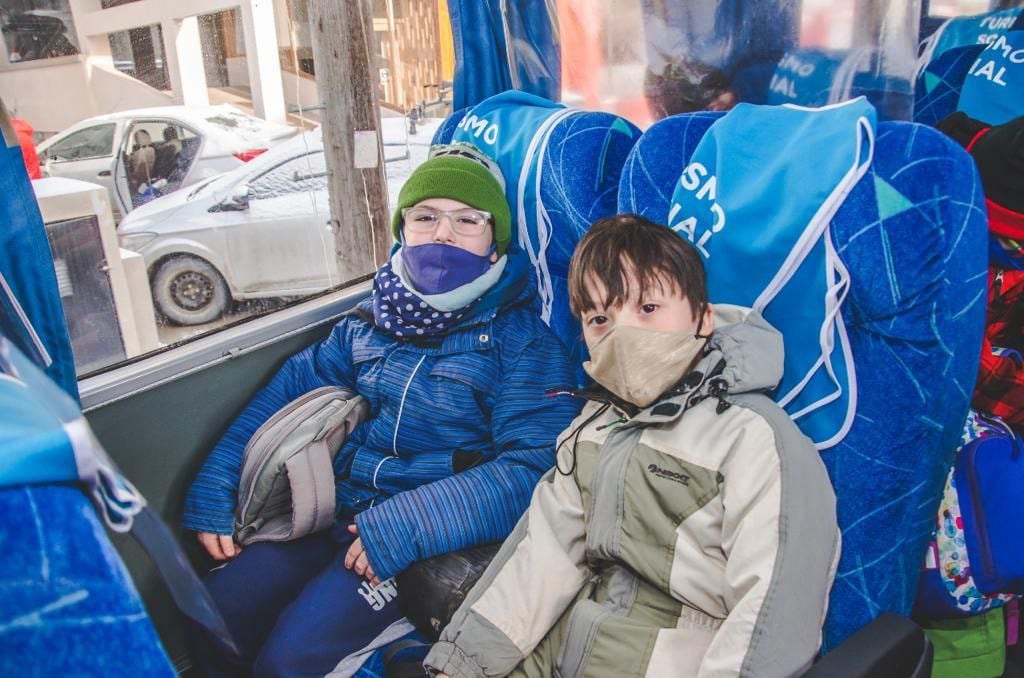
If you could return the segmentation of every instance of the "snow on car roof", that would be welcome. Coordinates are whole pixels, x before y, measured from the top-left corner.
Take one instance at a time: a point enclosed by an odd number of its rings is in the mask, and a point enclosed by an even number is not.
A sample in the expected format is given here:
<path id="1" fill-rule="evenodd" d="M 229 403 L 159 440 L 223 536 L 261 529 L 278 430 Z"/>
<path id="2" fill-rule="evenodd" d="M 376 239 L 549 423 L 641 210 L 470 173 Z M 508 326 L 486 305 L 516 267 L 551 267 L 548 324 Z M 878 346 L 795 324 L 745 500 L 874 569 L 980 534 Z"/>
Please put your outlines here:
<path id="1" fill-rule="evenodd" d="M 239 167 L 233 169 L 217 177 L 209 186 L 214 192 L 221 190 L 225 186 L 231 185 L 242 176 L 252 177 L 302 153 L 323 150 L 322 133 L 318 126 L 312 130 L 299 134 L 288 140 L 278 143 L 265 152 Z"/>
<path id="2" fill-rule="evenodd" d="M 229 104 L 222 104 L 215 106 L 167 106 L 133 109 L 96 116 L 83 120 L 62 131 L 64 132 L 101 122 L 123 120 L 129 118 L 169 118 L 197 128 L 203 133 L 213 135 L 226 142 L 237 142 L 229 145 L 236 146 L 238 141 L 250 145 L 254 148 L 265 147 L 283 138 L 297 134 L 298 130 L 285 124 L 268 122 L 250 115 Z"/>

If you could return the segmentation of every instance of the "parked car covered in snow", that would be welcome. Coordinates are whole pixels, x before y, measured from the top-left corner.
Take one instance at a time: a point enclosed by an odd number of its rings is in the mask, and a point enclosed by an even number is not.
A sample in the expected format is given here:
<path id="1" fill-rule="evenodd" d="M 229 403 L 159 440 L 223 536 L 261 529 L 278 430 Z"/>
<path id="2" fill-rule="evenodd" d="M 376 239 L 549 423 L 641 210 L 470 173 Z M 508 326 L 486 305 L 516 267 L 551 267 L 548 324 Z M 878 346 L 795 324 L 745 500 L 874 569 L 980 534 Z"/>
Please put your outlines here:
<path id="1" fill-rule="evenodd" d="M 353 277 L 338 269 L 328 204 L 327 179 L 321 131 L 316 129 L 278 145 L 252 161 L 225 174 L 139 207 L 121 222 L 119 232 L 122 247 L 143 254 L 149 274 L 155 306 L 169 321 L 184 325 L 204 324 L 221 316 L 235 300 L 274 297 L 299 297 L 323 291 Z M 382 127 L 389 194 L 393 203 L 411 169 L 425 159 L 438 120 L 425 120 L 416 134 L 408 134 L 406 118 L 383 118 Z"/>
<path id="2" fill-rule="evenodd" d="M 189 325 L 208 322 L 220 316 L 234 299 L 308 295 L 340 281 L 335 265 L 333 233 L 328 223 L 326 171 L 320 131 L 315 130 L 285 142 L 232 171 L 139 207 L 121 222 L 119 234 L 122 247 L 143 254 L 149 272 L 156 308 L 173 323 Z"/>
<path id="3" fill-rule="evenodd" d="M 39 144 L 37 150 L 46 174 L 98 183 L 108 188 L 115 213 L 126 214 L 136 207 L 155 198 L 238 167 L 277 143 L 297 134 L 299 130 L 284 124 L 270 123 L 246 114 L 230 105 L 208 107 L 174 106 L 130 110 L 86 119 Z"/>

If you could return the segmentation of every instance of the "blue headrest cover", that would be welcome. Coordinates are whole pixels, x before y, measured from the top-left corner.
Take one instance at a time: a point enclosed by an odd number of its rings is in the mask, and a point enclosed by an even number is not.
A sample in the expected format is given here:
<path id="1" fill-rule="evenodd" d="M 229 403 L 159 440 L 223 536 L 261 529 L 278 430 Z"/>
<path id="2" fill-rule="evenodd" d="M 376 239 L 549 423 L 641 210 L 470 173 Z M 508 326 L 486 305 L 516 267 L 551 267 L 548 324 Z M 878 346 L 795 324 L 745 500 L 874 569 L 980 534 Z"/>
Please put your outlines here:
<path id="1" fill-rule="evenodd" d="M 640 134 L 637 128 L 618 116 L 599 112 L 581 112 L 556 124 L 551 132 L 542 161 L 540 189 L 541 200 L 551 221 L 551 239 L 546 248 L 546 259 L 554 290 L 554 303 L 549 324 L 570 351 L 572 359 L 580 365 L 586 358 L 585 346 L 582 341 L 580 327 L 569 311 L 567 284 L 568 265 L 576 244 L 594 221 L 615 214 L 621 170 L 628 154 Z M 468 110 L 461 110 L 449 117 L 436 132 L 432 143 L 448 143 Z M 509 177 L 505 177 L 515 225 L 517 218 L 517 207 L 513 184 Z"/>

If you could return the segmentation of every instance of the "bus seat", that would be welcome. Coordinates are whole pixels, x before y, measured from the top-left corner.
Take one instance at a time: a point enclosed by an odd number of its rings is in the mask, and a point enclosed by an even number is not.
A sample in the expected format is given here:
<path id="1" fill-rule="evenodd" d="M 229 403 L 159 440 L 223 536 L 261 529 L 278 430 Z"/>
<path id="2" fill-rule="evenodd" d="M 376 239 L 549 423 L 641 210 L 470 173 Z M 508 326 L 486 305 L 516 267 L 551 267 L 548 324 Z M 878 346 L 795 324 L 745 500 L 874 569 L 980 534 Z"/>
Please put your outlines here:
<path id="1" fill-rule="evenodd" d="M 778 63 L 770 81 L 766 103 L 771 105 L 788 103 L 811 107 L 825 106 L 864 95 L 876 109 L 880 120 L 903 119 L 909 117 L 912 99 L 910 83 L 905 79 L 886 74 L 881 54 L 877 49 L 866 47 L 849 50 L 803 47 L 789 49 Z"/>
<path id="2" fill-rule="evenodd" d="M 92 675 L 99 676 L 123 673 L 142 676 L 171 676 L 175 674 L 130 577 L 84 494 L 73 486 L 54 484 L 0 489 L 0 513 L 8 518 L 0 525 L 0 543 L 5 545 L 0 565 L 0 675 Z"/>
<path id="3" fill-rule="evenodd" d="M 988 43 L 973 43 L 953 44 L 943 49 L 930 41 L 925 44 L 915 80 L 915 122 L 933 125 L 955 111 L 962 111 L 971 117 L 993 124 L 1001 124 L 1024 113 L 1024 93 L 1021 86 L 1024 68 L 1021 64 L 1024 53 L 1024 15 L 1020 15 L 1020 7 L 980 16 L 982 20 L 988 18 L 1003 27 L 985 36 L 978 36 L 977 40 L 988 39 Z M 948 27 L 939 37 L 953 39 L 956 32 Z M 980 17 L 961 17 L 971 23 Z M 1017 16 L 1005 12 L 1016 12 Z"/>
<path id="4" fill-rule="evenodd" d="M 915 80 L 915 99 L 914 122 L 934 126 L 957 109 L 961 89 L 972 65 L 984 49 L 986 45 L 967 45 L 947 50 L 921 68 Z"/>
<path id="5" fill-rule="evenodd" d="M 822 106 L 830 103 L 831 93 L 837 72 L 846 55 L 847 50 L 832 50 L 813 48 L 793 48 L 788 50 L 776 66 L 770 82 L 766 102 L 770 105 L 790 103 L 806 106 Z"/>
<path id="6" fill-rule="evenodd" d="M 538 280 L 543 285 L 546 270 L 551 284 L 551 304 L 544 319 L 569 349 L 574 362 L 580 365 L 587 358 L 579 324 L 572 316 L 568 306 L 567 277 L 569 260 L 579 240 L 593 222 L 616 212 L 620 174 L 627 155 L 641 132 L 625 119 L 609 113 L 578 110 L 554 124 L 538 158 L 542 165 L 539 177 L 540 204 L 550 221 L 550 230 L 538 229 L 536 212 L 527 211 L 527 223 L 519 226 L 519 244 L 539 253 Z M 502 170 L 515 224 L 520 222 L 517 189 L 523 164 L 517 162 L 514 151 L 504 154 L 493 149 L 502 149 L 501 141 L 493 146 L 480 143 L 479 149 L 493 158 Z M 454 113 L 438 129 L 432 142 L 436 144 L 450 143 L 456 135 L 460 123 L 467 114 L 472 115 L 474 109 L 464 109 Z M 502 107 L 530 109 L 528 102 Z M 478 106 L 498 99 L 493 97 Z M 522 238 L 525 231 L 528 243 Z"/>
<path id="7" fill-rule="evenodd" d="M 909 616 L 926 543 L 974 384 L 985 312 L 986 222 L 979 179 L 969 156 L 934 129 L 909 122 L 880 122 L 873 162 L 867 174 L 856 184 L 830 224 L 833 241 L 853 280 L 843 311 L 859 383 L 856 420 L 842 442 L 821 452 L 835 489 L 843 546 L 823 635 L 823 652 L 829 652 L 885 611 Z M 674 187 L 702 136 L 720 114 L 703 112 L 664 119 L 648 129 L 634 148 L 623 171 L 619 208 L 666 224 Z M 806 149 L 809 157 L 793 161 L 813 162 L 814 149 Z M 797 199 L 797 195 L 778 195 L 779 200 Z"/>
<path id="8" fill-rule="evenodd" d="M 978 14 L 958 16 L 942 20 L 930 16 L 922 18 L 922 39 L 915 77 L 915 105 L 914 122 L 933 125 L 957 109 L 960 93 L 971 66 L 988 44 L 1021 27 L 1022 8 L 1013 5 Z M 937 20 L 940 24 L 925 32 L 926 23 L 934 24 Z M 965 110 L 972 117 L 984 119 L 984 117 Z"/>

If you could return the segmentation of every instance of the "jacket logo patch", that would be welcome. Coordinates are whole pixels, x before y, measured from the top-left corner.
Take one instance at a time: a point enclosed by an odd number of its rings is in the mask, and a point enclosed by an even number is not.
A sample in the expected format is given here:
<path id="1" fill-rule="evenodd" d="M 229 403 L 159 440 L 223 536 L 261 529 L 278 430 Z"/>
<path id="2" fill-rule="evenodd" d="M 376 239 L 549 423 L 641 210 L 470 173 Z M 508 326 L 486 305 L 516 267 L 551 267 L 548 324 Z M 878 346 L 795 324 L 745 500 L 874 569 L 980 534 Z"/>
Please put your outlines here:
<path id="1" fill-rule="evenodd" d="M 665 478 L 684 485 L 688 485 L 690 478 L 689 476 L 682 473 L 674 472 L 660 467 L 653 463 L 648 465 L 647 471 L 652 474 L 662 478 Z"/>

